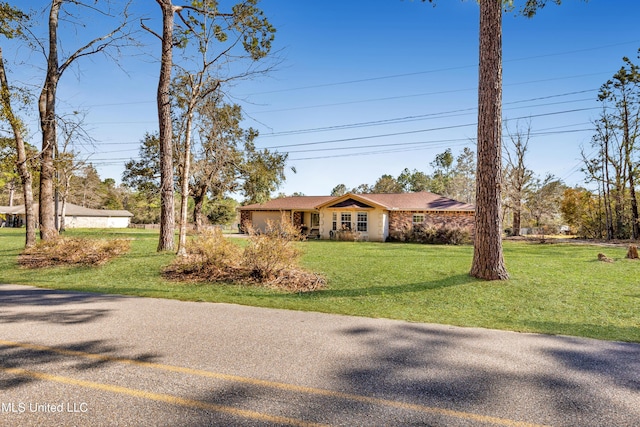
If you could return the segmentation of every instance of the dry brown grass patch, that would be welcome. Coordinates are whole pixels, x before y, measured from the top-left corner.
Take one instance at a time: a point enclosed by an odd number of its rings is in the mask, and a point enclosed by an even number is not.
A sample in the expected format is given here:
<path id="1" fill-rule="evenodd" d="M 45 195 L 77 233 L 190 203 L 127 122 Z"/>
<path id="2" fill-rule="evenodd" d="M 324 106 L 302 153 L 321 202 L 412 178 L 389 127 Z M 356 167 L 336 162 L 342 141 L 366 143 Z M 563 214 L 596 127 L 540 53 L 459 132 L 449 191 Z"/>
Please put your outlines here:
<path id="1" fill-rule="evenodd" d="M 130 248 L 130 241 L 125 239 L 96 239 L 76 238 L 56 237 L 58 238 L 39 242 L 33 247 L 24 250 L 20 255 L 18 259 L 19 265 L 28 268 L 41 268 L 55 266 L 76 265 L 101 265 L 116 257 L 128 252 Z"/>

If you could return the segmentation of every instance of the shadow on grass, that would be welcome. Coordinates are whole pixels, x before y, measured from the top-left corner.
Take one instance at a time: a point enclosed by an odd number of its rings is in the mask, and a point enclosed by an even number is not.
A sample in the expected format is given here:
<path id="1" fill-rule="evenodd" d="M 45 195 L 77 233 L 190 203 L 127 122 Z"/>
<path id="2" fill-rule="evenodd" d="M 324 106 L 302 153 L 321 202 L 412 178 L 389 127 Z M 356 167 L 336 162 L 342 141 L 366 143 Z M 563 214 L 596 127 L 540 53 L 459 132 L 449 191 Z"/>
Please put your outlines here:
<path id="1" fill-rule="evenodd" d="M 309 294 L 315 297 L 323 298 L 350 297 L 384 295 L 394 295 L 432 290 L 474 283 L 478 281 L 467 274 L 450 275 L 442 279 L 422 282 L 394 285 L 374 285 L 348 289 L 329 289 L 316 291 Z"/>

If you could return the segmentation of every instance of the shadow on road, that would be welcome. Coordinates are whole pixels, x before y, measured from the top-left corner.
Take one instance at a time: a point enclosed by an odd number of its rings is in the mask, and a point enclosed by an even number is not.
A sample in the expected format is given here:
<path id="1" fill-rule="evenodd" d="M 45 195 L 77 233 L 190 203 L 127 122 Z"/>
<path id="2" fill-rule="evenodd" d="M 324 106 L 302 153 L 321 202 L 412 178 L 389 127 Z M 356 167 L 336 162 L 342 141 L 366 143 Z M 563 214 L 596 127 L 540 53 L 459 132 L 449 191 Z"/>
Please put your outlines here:
<path id="1" fill-rule="evenodd" d="M 114 301 L 125 297 L 119 296 L 61 291 L 36 288 L 23 288 L 19 289 L 0 286 L 0 323 L 39 322 L 57 324 L 76 324 L 93 322 L 107 316 L 111 310 L 102 308 L 74 308 L 54 309 L 53 307 L 61 306 L 89 304 L 104 301 Z"/>
<path id="2" fill-rule="evenodd" d="M 56 366 L 61 365 L 80 371 L 92 370 L 113 363 L 117 363 L 118 358 L 117 354 L 122 349 L 101 340 L 84 341 L 67 345 L 47 348 L 31 348 L 19 345 L 0 344 L 0 367 L 7 369 L 16 368 L 39 371 L 55 369 Z M 38 380 L 27 376 L 13 376 L 6 378 L 0 377 L 0 390 L 5 390 Z M 132 358 L 137 361 L 151 362 L 158 359 L 160 355 L 152 354 L 142 354 Z M 86 353 L 97 356 L 91 358 L 83 357 L 76 353 Z"/>
<path id="3" fill-rule="evenodd" d="M 125 298 L 121 296 L 109 295 L 94 293 L 83 293 L 68 291 L 53 290 L 38 288 L 22 288 L 18 289 L 2 286 L 0 286 L 0 307 L 5 306 L 23 306 L 27 305 L 40 306 L 48 306 L 84 303 L 90 303 L 102 301 L 113 301 L 114 299 Z"/>

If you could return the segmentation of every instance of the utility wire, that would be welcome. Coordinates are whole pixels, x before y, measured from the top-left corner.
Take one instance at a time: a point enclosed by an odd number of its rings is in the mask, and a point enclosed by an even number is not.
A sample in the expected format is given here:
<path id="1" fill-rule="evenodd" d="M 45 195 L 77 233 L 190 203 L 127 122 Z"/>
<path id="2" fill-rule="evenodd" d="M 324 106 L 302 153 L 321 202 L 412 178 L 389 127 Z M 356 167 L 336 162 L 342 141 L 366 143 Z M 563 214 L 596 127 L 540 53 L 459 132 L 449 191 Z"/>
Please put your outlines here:
<path id="1" fill-rule="evenodd" d="M 257 95 L 296 91 L 301 90 L 321 88 L 361 83 L 420 75 L 451 71 L 463 69 L 477 68 L 477 64 L 467 65 L 437 69 L 398 74 L 351 80 L 339 82 L 327 83 L 290 88 L 259 92 L 250 95 Z M 597 50 L 631 44 L 638 44 L 639 40 L 617 43 L 570 51 L 559 52 L 542 55 L 531 56 L 519 58 L 508 59 L 504 59 L 502 63 L 519 62 L 532 59 L 536 59 L 559 56 L 565 56 L 571 54 Z"/>

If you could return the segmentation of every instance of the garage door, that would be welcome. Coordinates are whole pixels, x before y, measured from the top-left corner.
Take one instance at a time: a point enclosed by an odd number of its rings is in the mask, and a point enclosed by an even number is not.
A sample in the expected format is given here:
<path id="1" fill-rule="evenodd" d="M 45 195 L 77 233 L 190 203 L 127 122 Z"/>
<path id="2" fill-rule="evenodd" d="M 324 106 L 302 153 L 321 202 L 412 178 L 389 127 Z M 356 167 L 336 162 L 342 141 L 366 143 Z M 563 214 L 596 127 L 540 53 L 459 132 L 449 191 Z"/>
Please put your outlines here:
<path id="1" fill-rule="evenodd" d="M 266 230 L 267 220 L 276 221 L 280 221 L 282 216 L 282 212 L 278 211 L 254 211 L 252 215 L 252 221 L 253 225 L 256 229 L 263 232 Z"/>

